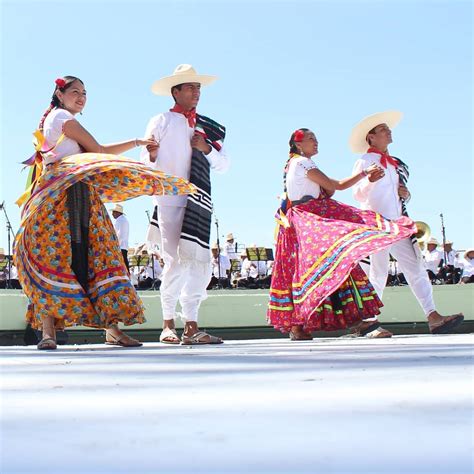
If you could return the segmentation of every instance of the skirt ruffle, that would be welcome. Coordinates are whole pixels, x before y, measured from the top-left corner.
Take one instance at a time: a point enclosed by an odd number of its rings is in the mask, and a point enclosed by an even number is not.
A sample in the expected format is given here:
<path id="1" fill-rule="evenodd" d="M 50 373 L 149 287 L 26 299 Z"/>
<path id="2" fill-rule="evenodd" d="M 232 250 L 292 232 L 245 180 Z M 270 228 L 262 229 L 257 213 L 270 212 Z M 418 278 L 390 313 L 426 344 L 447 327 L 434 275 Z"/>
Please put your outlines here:
<path id="1" fill-rule="evenodd" d="M 189 194 L 194 188 L 185 180 L 164 174 L 138 162 L 113 155 L 95 154 L 83 154 L 67 157 L 58 163 L 47 166 L 36 187 L 34 193 L 24 206 L 21 226 L 15 240 L 14 260 L 22 287 L 29 300 L 27 320 L 34 328 L 41 328 L 43 317 L 54 316 L 57 329 L 78 324 L 101 329 L 117 323 L 128 325 L 144 323 L 144 308 L 135 289 L 131 283 L 125 266 L 116 234 L 103 201 L 120 202 L 137 196 L 158 194 L 167 195 Z M 87 260 L 88 276 L 86 288 L 80 284 L 72 268 L 72 258 L 69 208 L 67 202 L 67 190 L 80 181 L 89 188 L 88 256 Z"/>
<path id="2" fill-rule="evenodd" d="M 289 209 L 279 229 L 267 317 L 268 323 L 283 332 L 288 332 L 293 325 L 301 325 L 308 331 L 324 330 L 331 331 L 349 327 L 364 319 L 379 314 L 382 304 L 364 272 L 358 264 L 361 259 L 415 233 L 416 229 L 414 222 L 405 217 L 392 222 L 371 211 L 363 211 L 328 198 L 312 200 Z"/>

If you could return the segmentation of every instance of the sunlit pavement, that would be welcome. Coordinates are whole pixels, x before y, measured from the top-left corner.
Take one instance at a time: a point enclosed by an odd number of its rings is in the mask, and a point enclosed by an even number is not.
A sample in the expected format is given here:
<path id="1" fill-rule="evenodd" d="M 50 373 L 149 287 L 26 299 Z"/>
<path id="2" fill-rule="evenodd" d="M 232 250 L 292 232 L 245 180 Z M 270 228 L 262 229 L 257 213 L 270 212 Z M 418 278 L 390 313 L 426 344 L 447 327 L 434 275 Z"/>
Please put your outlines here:
<path id="1" fill-rule="evenodd" d="M 149 342 L 141 348 L 129 349 L 100 345 L 62 346 L 51 352 L 37 351 L 35 347 L 1 347 L 1 473 L 8 473 L 113 473 L 219 472 L 318 473 L 468 473 L 472 472 L 473 422 L 473 335 L 453 335 L 449 336 L 400 336 L 385 340 L 353 339 L 317 339 L 307 342 L 292 342 L 286 339 L 230 341 L 214 346 L 173 346 Z"/>

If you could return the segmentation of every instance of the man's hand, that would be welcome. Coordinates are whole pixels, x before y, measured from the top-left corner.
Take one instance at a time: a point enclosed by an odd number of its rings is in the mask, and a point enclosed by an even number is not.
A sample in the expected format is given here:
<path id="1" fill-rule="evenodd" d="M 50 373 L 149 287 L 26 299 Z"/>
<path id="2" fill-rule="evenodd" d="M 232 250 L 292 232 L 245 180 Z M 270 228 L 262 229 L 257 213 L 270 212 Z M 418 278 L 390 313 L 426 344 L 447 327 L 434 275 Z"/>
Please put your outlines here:
<path id="1" fill-rule="evenodd" d="M 149 154 L 149 157 L 151 162 L 155 162 L 156 160 L 159 148 L 159 144 L 156 140 L 154 136 L 152 135 L 148 140 L 147 138 L 146 148 Z"/>
<path id="2" fill-rule="evenodd" d="M 401 198 L 405 200 L 409 198 L 410 197 L 410 193 L 407 188 L 407 187 L 401 184 L 400 183 L 398 190 L 398 194 Z"/>
<path id="3" fill-rule="evenodd" d="M 202 152 L 206 155 L 210 153 L 212 148 L 211 147 L 199 133 L 194 133 L 194 134 L 191 140 L 191 147 L 196 149 Z"/>

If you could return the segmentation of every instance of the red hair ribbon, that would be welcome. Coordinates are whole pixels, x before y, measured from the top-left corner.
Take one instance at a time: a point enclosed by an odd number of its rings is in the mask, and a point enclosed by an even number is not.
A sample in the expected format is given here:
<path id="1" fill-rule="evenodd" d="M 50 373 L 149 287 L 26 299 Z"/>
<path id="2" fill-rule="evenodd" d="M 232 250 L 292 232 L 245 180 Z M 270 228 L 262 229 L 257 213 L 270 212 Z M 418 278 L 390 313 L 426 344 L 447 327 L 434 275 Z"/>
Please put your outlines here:
<path id="1" fill-rule="evenodd" d="M 62 78 L 58 78 L 55 80 L 55 84 L 60 88 L 64 88 L 65 84 L 66 86 L 66 81 Z"/>
<path id="2" fill-rule="evenodd" d="M 304 131 L 299 129 L 300 130 L 296 130 L 293 135 L 293 141 L 296 142 L 301 142 L 304 138 L 305 133 Z"/>

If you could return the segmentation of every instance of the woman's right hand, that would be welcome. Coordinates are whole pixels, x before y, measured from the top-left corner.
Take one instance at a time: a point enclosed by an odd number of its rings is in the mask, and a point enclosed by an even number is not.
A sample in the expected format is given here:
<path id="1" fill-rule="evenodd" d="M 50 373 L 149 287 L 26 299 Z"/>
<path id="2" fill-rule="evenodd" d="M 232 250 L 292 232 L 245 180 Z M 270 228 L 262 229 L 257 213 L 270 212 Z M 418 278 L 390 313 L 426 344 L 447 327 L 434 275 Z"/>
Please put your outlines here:
<path id="1" fill-rule="evenodd" d="M 159 146 L 160 146 L 153 135 L 151 137 L 147 139 L 139 140 L 137 141 L 141 144 L 139 145 L 145 146 L 149 154 L 150 160 L 151 162 L 155 162 L 158 154 Z"/>
<path id="2" fill-rule="evenodd" d="M 383 169 L 379 165 L 375 164 L 373 164 L 366 168 L 365 172 L 367 173 L 369 181 L 371 182 L 375 182 L 379 180 L 384 177 L 385 173 Z"/>

